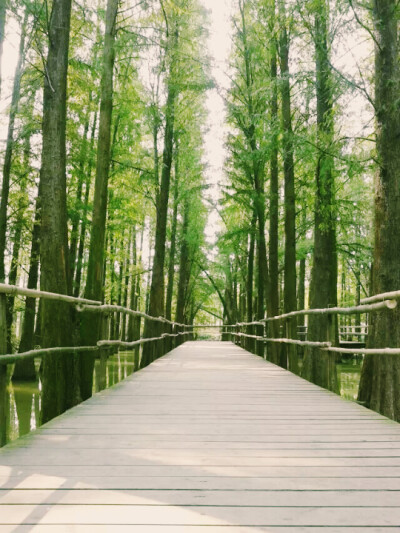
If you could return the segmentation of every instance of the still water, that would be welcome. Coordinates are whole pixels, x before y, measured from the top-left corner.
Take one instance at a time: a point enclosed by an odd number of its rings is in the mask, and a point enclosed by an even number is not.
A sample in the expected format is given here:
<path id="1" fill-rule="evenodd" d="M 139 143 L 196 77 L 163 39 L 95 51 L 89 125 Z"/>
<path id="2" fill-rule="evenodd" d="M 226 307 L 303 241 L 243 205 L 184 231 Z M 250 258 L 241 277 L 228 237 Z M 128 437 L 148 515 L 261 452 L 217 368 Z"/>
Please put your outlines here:
<path id="1" fill-rule="evenodd" d="M 35 382 L 15 382 L 10 384 L 9 391 L 10 407 L 8 425 L 8 441 L 12 441 L 36 428 L 39 420 L 41 404 L 40 398 L 41 386 L 40 380 Z M 120 352 L 108 358 L 106 367 L 102 369 L 99 360 L 95 364 L 93 392 L 99 392 L 102 381 L 106 388 L 111 387 L 134 372 L 134 352 L 128 352 Z M 347 399 L 356 400 L 361 368 L 361 359 L 352 359 L 338 365 L 341 385 L 341 395 Z"/>

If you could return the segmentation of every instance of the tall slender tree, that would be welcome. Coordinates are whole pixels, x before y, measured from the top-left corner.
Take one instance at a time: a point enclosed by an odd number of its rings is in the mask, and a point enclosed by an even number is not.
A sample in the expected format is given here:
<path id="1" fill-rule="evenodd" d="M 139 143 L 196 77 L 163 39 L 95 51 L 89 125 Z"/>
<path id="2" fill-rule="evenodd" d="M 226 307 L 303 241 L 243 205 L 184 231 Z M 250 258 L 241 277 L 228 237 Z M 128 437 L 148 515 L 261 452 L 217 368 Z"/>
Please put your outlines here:
<path id="1" fill-rule="evenodd" d="M 66 125 L 67 79 L 71 10 L 71 0 L 53 0 L 48 29 L 48 53 L 45 68 L 43 107 L 43 132 L 42 163 L 40 177 L 41 205 L 41 244 L 40 248 L 41 264 L 41 275 L 40 282 L 41 290 L 65 294 L 69 293 L 71 288 L 69 279 L 66 195 L 66 148 L 65 137 Z M 76 358 L 72 355 L 67 357 L 49 353 L 43 360 L 42 422 L 46 422 L 80 401 L 79 382 L 77 375 Z M 41 321 L 42 343 L 44 347 L 65 346 L 71 345 L 71 321 L 70 306 L 53 300 L 42 300 Z"/>
<path id="2" fill-rule="evenodd" d="M 115 50 L 116 22 L 119 0 L 108 0 L 106 14 L 103 56 L 103 66 L 101 84 L 99 134 L 97 149 L 97 161 L 91 235 L 89 249 L 89 258 L 85 291 L 85 298 L 101 301 L 103 297 L 104 275 L 105 239 L 107 214 L 108 182 L 110 165 L 112 112 L 113 108 L 113 86 Z M 94 359 L 86 354 L 81 359 L 81 390 L 83 399 L 90 397 L 92 393 Z M 91 346 L 98 341 L 100 317 L 84 315 L 82 329 L 84 342 Z"/>
<path id="3" fill-rule="evenodd" d="M 333 104 L 333 84 L 330 57 L 329 28 L 329 13 L 327 0 L 317 0 L 314 4 L 314 26 L 313 30 L 316 64 L 317 129 L 318 133 L 319 150 L 315 178 L 316 183 L 314 237 L 314 248 L 310 294 L 310 308 L 325 308 L 337 305 L 337 258 L 336 235 L 336 218 L 334 164 L 332 153 L 325 148 L 332 146 L 334 139 Z M 337 390 L 337 371 L 334 357 L 326 352 L 310 348 L 305 358 L 303 369 L 303 376 L 319 385 L 332 390 Z M 330 316 L 325 315 L 310 315 L 308 329 L 308 339 L 314 341 L 331 340 Z"/>
<path id="4" fill-rule="evenodd" d="M 375 178 L 375 235 L 373 261 L 372 293 L 377 294 L 399 289 L 400 285 L 400 153 L 398 149 L 398 133 L 400 126 L 400 110 L 398 104 L 400 92 L 399 38 L 398 27 L 400 14 L 398 2 L 394 0 L 374 0 L 372 13 L 374 26 L 375 50 L 375 98 L 377 151 L 379 168 Z M 383 356 L 366 356 L 362 370 L 359 397 L 368 407 L 400 422 L 400 359 L 395 356 L 381 355 Z M 400 309 L 393 310 L 382 311 L 373 315 L 370 331 L 369 341 L 370 347 L 400 347 Z"/>

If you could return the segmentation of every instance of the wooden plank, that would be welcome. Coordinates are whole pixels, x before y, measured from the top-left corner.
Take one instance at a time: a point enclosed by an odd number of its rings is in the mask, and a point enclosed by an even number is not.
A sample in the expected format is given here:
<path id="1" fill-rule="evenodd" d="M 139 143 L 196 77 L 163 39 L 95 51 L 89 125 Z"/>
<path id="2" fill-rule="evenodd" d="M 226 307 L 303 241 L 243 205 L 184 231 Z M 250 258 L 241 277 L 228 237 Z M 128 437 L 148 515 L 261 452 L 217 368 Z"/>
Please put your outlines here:
<path id="1" fill-rule="evenodd" d="M 390 507 L 399 507 L 400 491 L 308 491 L 266 491 L 250 492 L 242 490 L 234 491 L 167 491 L 123 490 L 118 491 L 106 490 L 89 490 L 60 489 L 58 490 L 16 490 L 12 491 L 0 490 L 0 505 L 37 505 L 41 504 L 78 505 L 155 505 L 212 506 L 253 506 L 260 507 L 289 506 L 346 507 L 350 506 L 363 507 L 375 506 Z"/>
<path id="2" fill-rule="evenodd" d="M 186 343 L 111 389 L 106 390 L 0 451 L 0 532 L 118 532 L 122 531 L 192 533 L 197 532 L 313 531 L 383 531 L 400 528 L 400 426 L 354 403 L 346 401 L 228 343 L 199 343 Z"/>
<path id="3" fill-rule="evenodd" d="M 400 479 L 395 477 L 316 477 L 274 477 L 270 478 L 250 477 L 226 477 L 218 476 L 170 477 L 166 476 L 122 477 L 105 476 L 101 477 L 79 475 L 75 477 L 67 474 L 63 477 L 46 475 L 41 473 L 19 473 L 18 469 L 12 469 L 8 476 L 0 478 L 0 488 L 9 490 L 20 489 L 73 489 L 77 488 L 86 489 L 135 490 L 235 490 L 256 491 L 277 490 L 281 491 L 294 490 L 316 490 L 320 491 L 331 490 L 345 491 L 350 490 L 363 490 L 400 491 Z"/>
<path id="4" fill-rule="evenodd" d="M 91 528 L 86 525 L 75 524 L 72 530 L 70 525 L 47 524 L 34 525 L 36 524 L 18 525 L 18 533 L 72 533 L 86 533 L 90 532 L 101 533 L 131 533 L 132 529 L 132 525 L 102 525 L 97 524 Z M 207 526 L 206 533 L 226 533 L 227 529 L 235 533 L 258 533 L 261 531 L 268 533 L 327 533 L 327 527 L 311 527 L 303 526 L 287 527 L 283 526 L 275 527 L 268 526 L 246 527 L 231 525 L 225 526 Z M 139 526 L 134 527 L 136 532 L 145 533 L 155 533 L 158 531 L 165 533 L 199 533 L 200 527 L 196 526 L 163 525 L 161 529 L 152 525 L 141 525 L 139 531 Z M 361 527 L 341 527 L 329 527 L 329 533 L 359 533 L 364 529 Z M 369 527 L 367 532 L 380 533 L 388 533 L 392 528 L 386 527 Z M 15 525 L 2 526 L 0 523 L 0 533 L 16 533 Z"/>
<path id="5" fill-rule="evenodd" d="M 149 525 L 160 527 L 164 525 L 191 525 L 212 526 L 216 525 L 261 526 L 332 526 L 356 526 L 360 527 L 383 526 L 400 527 L 400 507 L 392 507 L 386 513 L 382 512 L 383 508 L 374 506 L 361 508 L 357 507 L 247 507 L 243 506 L 217 507 L 151 506 L 107 505 L 99 506 L 61 505 L 55 504 L 50 506 L 44 505 L 1 505 L 1 520 L 8 524 L 32 523 L 51 524 L 83 524 L 92 525 L 103 524 L 130 525 L 134 526 Z"/>

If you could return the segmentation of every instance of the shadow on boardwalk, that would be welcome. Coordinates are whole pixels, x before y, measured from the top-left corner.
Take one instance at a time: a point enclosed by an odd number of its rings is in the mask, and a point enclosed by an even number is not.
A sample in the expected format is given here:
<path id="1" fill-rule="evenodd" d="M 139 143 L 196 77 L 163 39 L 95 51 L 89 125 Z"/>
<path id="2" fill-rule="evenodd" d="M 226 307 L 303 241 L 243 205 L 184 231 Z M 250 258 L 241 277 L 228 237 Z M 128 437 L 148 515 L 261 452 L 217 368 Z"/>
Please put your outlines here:
<path id="1" fill-rule="evenodd" d="M 383 531 L 400 526 L 400 426 L 362 407 L 321 389 L 229 343 L 188 342 L 146 368 L 8 446 L 0 450 L 0 532 L 117 532 L 128 531 L 189 533 L 196 532 L 318 531 L 329 527 L 329 531 Z"/>

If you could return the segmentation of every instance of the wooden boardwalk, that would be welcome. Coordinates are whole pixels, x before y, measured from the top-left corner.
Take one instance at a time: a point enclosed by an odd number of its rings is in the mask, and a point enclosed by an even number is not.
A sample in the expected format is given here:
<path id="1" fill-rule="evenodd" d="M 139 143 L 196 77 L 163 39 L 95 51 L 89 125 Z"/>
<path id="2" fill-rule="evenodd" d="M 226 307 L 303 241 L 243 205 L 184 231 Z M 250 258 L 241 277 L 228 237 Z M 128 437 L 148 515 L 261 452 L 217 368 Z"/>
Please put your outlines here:
<path id="1" fill-rule="evenodd" d="M 400 530 L 400 426 L 358 405 L 319 388 L 229 343 L 205 342 L 188 342 L 113 388 L 103 392 L 0 451 L 0 533 L 158 532 L 163 533 L 316 532 L 320 531 L 339 532 Z"/>

